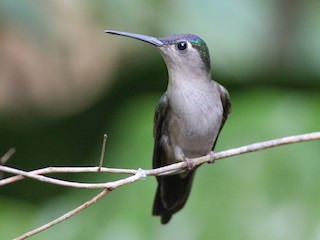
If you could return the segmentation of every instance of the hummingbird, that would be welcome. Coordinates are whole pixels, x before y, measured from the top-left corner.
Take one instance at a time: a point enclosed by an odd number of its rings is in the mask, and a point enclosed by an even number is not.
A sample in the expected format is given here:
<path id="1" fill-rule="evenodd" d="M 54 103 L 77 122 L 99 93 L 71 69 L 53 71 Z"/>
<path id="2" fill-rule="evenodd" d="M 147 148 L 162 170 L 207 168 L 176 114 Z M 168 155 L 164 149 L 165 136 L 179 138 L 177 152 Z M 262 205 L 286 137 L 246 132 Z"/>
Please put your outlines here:
<path id="1" fill-rule="evenodd" d="M 228 91 L 221 85 L 211 79 L 211 68 L 209 51 L 205 42 L 199 37 L 193 34 L 176 34 L 161 38 L 132 33 L 110 30 L 105 30 L 106 33 L 129 37 L 143 41 L 153 45 L 159 50 L 166 64 L 169 78 L 166 92 L 162 96 L 156 107 L 154 118 L 154 126 L 153 133 L 154 137 L 153 168 L 157 168 L 177 162 L 186 161 L 188 167 L 185 171 L 172 175 L 160 176 L 156 176 L 158 185 L 153 206 L 153 216 L 161 216 L 161 224 L 167 224 L 170 220 L 172 215 L 183 208 L 187 200 L 191 190 L 192 184 L 197 167 L 192 166 L 190 159 L 210 154 L 214 155 L 213 150 L 220 132 L 231 110 L 231 104 Z"/>

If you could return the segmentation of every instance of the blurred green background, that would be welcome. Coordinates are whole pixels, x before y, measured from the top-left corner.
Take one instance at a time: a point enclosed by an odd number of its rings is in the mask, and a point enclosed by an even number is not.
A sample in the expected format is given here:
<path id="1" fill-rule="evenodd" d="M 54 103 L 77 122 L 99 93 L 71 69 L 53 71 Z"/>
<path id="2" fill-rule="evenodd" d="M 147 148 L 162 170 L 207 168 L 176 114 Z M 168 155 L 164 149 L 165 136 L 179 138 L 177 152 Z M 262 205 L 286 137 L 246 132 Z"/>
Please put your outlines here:
<path id="1" fill-rule="evenodd" d="M 108 133 L 106 163 L 108 167 L 150 169 L 153 148 L 152 125 L 155 105 L 166 88 L 167 74 L 165 65 L 159 53 L 150 45 L 134 40 L 104 34 L 103 29 L 114 29 L 161 37 L 175 33 L 193 33 L 202 37 L 209 47 L 212 60 L 213 78 L 229 90 L 233 106 L 233 110 L 220 136 L 216 151 L 222 150 L 269 139 L 319 130 L 320 110 L 320 1 L 306 0 L 256 1 L 252 0 L 146 1 L 141 0 L 113 1 L 17 1 L 1 0 L 0 5 L 0 156 L 12 146 L 18 151 L 9 162 L 9 166 L 27 170 L 51 166 L 92 166 L 98 164 L 103 134 Z M 157 182 L 152 178 L 119 188 L 98 203 L 76 216 L 32 238 L 37 239 L 180 239 L 320 239 L 320 143 L 315 141 L 282 147 L 235 157 L 218 162 L 213 165 L 203 165 L 198 171 L 190 198 L 185 208 L 173 217 L 169 225 L 161 227 L 159 219 L 150 215 Z M 58 217 L 97 194 L 100 190 L 71 189 L 30 180 L 25 180 L 0 188 L 0 239 L 10 239 Z M 55 175 L 55 177 L 84 182 L 95 182 L 119 179 L 124 176 L 99 174 Z"/>

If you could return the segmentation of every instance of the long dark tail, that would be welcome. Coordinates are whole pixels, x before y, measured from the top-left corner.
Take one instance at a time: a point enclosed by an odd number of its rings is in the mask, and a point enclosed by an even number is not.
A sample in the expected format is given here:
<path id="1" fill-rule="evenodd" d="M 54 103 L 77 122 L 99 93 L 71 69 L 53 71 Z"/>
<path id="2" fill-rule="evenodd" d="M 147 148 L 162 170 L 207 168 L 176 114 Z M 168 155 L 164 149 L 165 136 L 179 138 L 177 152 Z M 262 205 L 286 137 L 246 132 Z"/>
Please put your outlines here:
<path id="1" fill-rule="evenodd" d="M 157 177 L 158 182 L 158 186 L 154 202 L 153 209 L 153 216 L 161 216 L 161 223 L 165 224 L 169 222 L 173 214 L 182 209 L 186 202 L 190 193 L 195 172 L 195 170 L 189 172 L 186 176 L 176 175 Z"/>

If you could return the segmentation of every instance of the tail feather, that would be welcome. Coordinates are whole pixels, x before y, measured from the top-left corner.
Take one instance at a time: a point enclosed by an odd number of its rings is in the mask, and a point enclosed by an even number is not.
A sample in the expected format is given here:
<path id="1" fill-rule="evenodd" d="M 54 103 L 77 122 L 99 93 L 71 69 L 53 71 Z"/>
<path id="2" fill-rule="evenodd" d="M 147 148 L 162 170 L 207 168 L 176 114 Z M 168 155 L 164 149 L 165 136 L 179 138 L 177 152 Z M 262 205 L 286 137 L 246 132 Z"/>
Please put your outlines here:
<path id="1" fill-rule="evenodd" d="M 154 202 L 153 209 L 153 216 L 161 216 L 161 223 L 165 224 L 169 222 L 173 214 L 182 209 L 186 202 L 190 193 L 195 170 L 189 172 L 186 176 L 177 175 L 157 177 L 158 182 L 158 186 Z"/>

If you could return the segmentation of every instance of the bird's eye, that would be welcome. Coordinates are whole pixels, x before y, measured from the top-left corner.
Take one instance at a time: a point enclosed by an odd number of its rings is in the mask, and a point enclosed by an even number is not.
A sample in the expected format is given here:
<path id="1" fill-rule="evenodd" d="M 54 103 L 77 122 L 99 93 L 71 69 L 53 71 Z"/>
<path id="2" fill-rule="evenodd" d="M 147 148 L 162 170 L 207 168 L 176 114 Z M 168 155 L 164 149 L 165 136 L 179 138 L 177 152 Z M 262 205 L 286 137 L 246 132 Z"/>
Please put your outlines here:
<path id="1" fill-rule="evenodd" d="M 176 46 L 177 46 L 178 50 L 183 51 L 188 48 L 187 47 L 187 45 L 188 47 L 187 42 L 181 41 L 183 42 L 178 42 Z"/>

